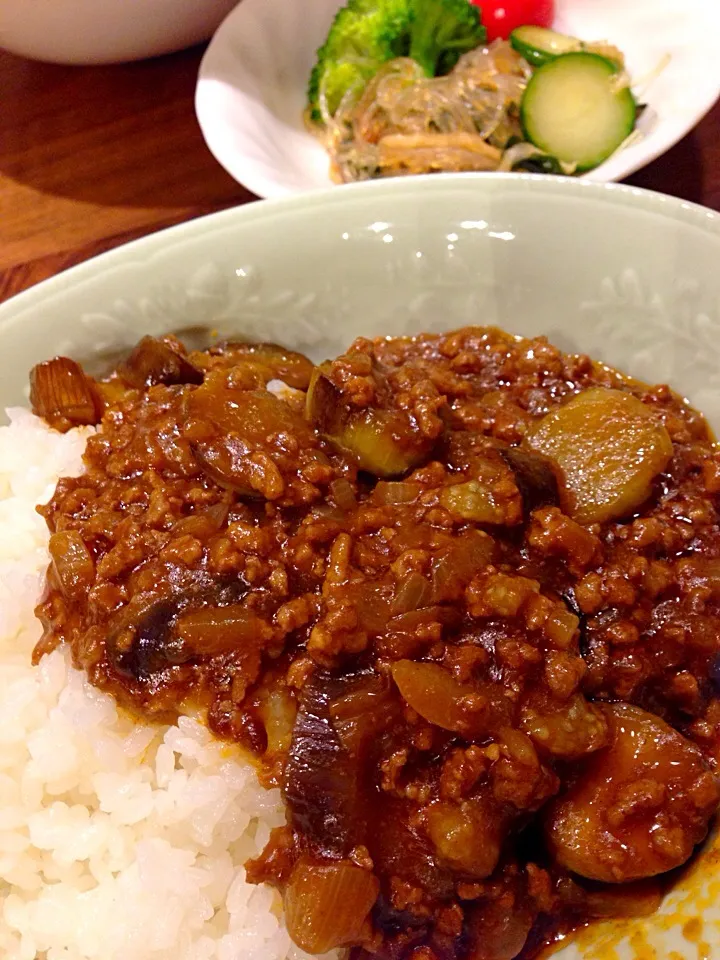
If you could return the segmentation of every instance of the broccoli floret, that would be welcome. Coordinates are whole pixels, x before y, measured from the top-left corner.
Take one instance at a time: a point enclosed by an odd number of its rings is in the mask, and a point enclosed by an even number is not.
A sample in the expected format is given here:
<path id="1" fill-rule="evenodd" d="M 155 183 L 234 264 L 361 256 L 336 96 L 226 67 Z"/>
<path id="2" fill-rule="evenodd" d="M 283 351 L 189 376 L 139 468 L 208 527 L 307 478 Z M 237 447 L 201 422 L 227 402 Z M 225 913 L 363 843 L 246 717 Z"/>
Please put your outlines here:
<path id="1" fill-rule="evenodd" d="M 317 61 L 311 75 L 308 91 L 310 114 L 313 120 L 321 121 L 321 114 L 318 106 L 320 90 L 324 90 L 330 114 L 335 112 L 344 94 L 350 89 L 361 91 L 382 64 L 397 57 L 408 56 L 415 58 L 429 77 L 449 72 L 462 54 L 484 42 L 486 34 L 481 24 L 478 9 L 466 0 L 351 0 L 336 15 L 325 43 L 317 52 Z"/>
<path id="2" fill-rule="evenodd" d="M 344 94 L 350 89 L 362 90 L 383 63 L 396 57 L 406 55 L 409 45 L 406 38 L 410 17 L 408 0 L 351 0 L 348 4 L 337 13 L 324 44 L 317 52 L 317 61 L 310 78 L 308 97 L 312 119 L 319 121 L 321 117 L 318 107 L 320 89 L 324 89 L 330 114 L 335 112 Z"/>
<path id="3" fill-rule="evenodd" d="M 465 0 L 412 0 L 410 5 L 412 20 L 409 56 L 420 64 L 427 76 L 445 75 L 455 66 L 461 55 L 481 45 L 486 40 L 486 32 L 481 23 L 478 7 Z"/>

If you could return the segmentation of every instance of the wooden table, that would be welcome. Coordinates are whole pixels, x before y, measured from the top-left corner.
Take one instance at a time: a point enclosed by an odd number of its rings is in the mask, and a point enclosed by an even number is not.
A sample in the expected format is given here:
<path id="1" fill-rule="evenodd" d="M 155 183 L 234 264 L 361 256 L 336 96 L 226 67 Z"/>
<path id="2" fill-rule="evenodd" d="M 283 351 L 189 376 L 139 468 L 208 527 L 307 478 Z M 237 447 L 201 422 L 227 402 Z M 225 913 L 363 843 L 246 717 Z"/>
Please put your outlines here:
<path id="1" fill-rule="evenodd" d="M 0 301 L 60 270 L 128 240 L 192 217 L 257 199 L 228 176 L 205 148 L 194 114 L 193 93 L 202 50 L 198 48 L 136 64 L 88 68 L 64 67 L 30 62 L 0 51 Z M 633 184 L 658 190 L 720 210 L 720 103 L 695 131 L 663 157 L 630 179 Z"/>

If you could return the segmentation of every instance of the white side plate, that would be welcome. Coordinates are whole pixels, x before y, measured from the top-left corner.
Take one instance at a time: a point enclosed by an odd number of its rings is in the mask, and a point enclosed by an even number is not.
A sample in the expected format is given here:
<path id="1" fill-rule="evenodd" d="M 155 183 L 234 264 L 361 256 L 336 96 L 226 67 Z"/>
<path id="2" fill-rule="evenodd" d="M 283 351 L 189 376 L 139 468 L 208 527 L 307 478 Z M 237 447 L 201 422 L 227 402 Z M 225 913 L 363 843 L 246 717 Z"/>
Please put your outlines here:
<path id="1" fill-rule="evenodd" d="M 202 131 L 213 154 L 234 178 L 261 197 L 278 197 L 329 186 L 328 159 L 322 147 L 303 127 L 302 119 L 307 81 L 318 49 L 340 4 L 339 0 L 243 0 L 220 26 L 202 61 L 196 95 L 196 109 Z M 714 0 L 558 0 L 557 28 L 587 40 L 609 40 L 625 52 L 633 79 L 642 80 L 669 54 L 671 59 L 664 71 L 641 94 L 650 107 L 641 121 L 642 140 L 618 152 L 586 177 L 603 182 L 623 179 L 667 151 L 697 124 L 720 96 L 720 58 L 717 53 L 720 34 L 720 1 Z"/>

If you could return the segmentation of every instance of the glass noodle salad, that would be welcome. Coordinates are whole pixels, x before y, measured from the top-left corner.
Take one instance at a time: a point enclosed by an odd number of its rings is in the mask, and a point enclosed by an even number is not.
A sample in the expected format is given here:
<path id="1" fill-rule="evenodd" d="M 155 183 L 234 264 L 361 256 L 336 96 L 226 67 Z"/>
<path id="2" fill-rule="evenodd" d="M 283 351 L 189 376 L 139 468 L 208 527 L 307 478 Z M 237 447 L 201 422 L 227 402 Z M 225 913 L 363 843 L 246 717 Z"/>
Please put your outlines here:
<path id="1" fill-rule="evenodd" d="M 573 175 L 599 166 L 634 134 L 641 108 L 635 100 L 622 51 L 607 42 L 585 42 L 530 23 L 514 28 L 508 37 L 489 40 L 478 7 L 465 0 L 351 0 L 336 16 L 324 45 L 319 50 L 308 88 L 307 125 L 329 151 L 333 180 L 347 182 L 387 176 L 447 171 L 524 171 Z"/>

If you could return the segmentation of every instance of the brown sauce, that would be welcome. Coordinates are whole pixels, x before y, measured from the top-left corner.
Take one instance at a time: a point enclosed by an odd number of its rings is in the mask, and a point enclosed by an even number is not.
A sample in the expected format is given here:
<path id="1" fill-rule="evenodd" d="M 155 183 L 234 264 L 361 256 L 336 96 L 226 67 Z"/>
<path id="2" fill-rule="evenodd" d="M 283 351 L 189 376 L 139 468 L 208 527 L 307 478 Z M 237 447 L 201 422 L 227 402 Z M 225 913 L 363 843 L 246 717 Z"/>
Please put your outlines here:
<path id="1" fill-rule="evenodd" d="M 35 658 L 66 642 L 93 683 L 145 718 L 167 719 L 191 702 L 204 705 L 212 732 L 253 752 L 266 783 L 283 786 L 289 820 L 249 869 L 250 880 L 275 884 L 283 893 L 292 938 L 311 953 L 347 945 L 356 960 L 509 960 L 530 957 L 568 931 L 595 918 L 646 915 L 658 906 L 663 875 L 685 863 L 705 836 L 720 795 L 715 773 L 720 741 L 720 455 L 704 419 L 668 389 L 635 383 L 581 356 L 564 355 L 541 338 L 522 341 L 490 328 L 470 328 L 443 336 L 356 341 L 345 355 L 320 366 L 274 345 L 229 344 L 190 354 L 174 338 L 144 341 L 107 381 L 92 381 L 71 361 L 52 361 L 32 371 L 33 408 L 58 429 L 95 422 L 82 477 L 61 480 L 43 514 L 51 531 L 49 587 L 38 613 L 45 627 Z M 291 387 L 278 397 L 265 389 L 271 379 Z"/>

